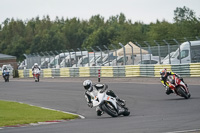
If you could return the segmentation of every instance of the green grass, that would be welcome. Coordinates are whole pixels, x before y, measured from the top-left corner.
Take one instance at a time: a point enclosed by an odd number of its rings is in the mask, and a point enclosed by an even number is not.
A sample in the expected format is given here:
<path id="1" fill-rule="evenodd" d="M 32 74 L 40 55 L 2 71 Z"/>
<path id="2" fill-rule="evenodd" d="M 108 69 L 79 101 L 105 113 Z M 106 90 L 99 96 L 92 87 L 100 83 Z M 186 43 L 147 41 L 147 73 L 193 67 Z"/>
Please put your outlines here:
<path id="1" fill-rule="evenodd" d="M 47 121 L 56 120 L 66 120 L 78 118 L 78 116 L 61 112 L 62 111 L 56 111 L 45 109 L 39 107 L 33 106 L 27 105 L 29 104 L 24 104 L 15 102 L 5 101 L 0 100 L 0 127 L 13 125 L 24 124 L 34 123 Z"/>

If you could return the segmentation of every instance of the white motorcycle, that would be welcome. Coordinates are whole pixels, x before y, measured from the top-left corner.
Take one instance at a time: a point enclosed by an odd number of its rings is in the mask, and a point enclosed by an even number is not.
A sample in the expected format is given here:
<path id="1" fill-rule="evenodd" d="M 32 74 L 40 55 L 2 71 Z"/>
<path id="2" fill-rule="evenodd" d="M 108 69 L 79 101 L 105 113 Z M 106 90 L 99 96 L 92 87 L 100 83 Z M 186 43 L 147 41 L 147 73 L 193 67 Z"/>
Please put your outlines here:
<path id="1" fill-rule="evenodd" d="M 100 109 L 105 112 L 109 115 L 113 117 L 116 117 L 120 115 L 129 116 L 130 114 L 130 113 L 127 107 L 123 106 L 119 103 L 118 102 L 115 97 L 113 97 L 109 95 L 108 95 L 106 90 L 99 90 L 98 89 L 96 97 L 95 95 L 93 100 L 92 98 L 93 106 L 94 107 L 100 106 L 99 107 Z"/>
<path id="2" fill-rule="evenodd" d="M 39 82 L 40 72 L 40 70 L 38 69 L 34 69 L 33 74 L 33 76 L 35 80 L 35 82 Z"/>

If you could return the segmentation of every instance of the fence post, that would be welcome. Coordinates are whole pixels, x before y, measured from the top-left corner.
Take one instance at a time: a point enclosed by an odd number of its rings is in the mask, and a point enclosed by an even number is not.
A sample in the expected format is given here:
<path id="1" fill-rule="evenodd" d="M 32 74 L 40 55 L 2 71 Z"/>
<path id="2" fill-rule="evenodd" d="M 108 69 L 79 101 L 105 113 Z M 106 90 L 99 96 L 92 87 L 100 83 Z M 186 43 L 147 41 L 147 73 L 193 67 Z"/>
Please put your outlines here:
<path id="1" fill-rule="evenodd" d="M 191 43 L 186 37 L 184 38 L 187 42 L 188 40 L 190 51 L 190 60 L 192 64 L 192 56 L 191 52 L 192 54 Z"/>
<path id="2" fill-rule="evenodd" d="M 96 67 L 96 58 L 95 53 L 96 51 L 91 47 L 90 47 L 94 53 L 94 63 Z"/>
<path id="3" fill-rule="evenodd" d="M 109 47 L 107 47 L 104 45 L 103 45 L 105 49 L 107 49 L 108 53 L 108 57 L 109 67 L 110 65 L 110 52 L 108 48 Z"/>
<path id="4" fill-rule="evenodd" d="M 116 47 L 112 44 L 110 45 L 115 49 L 115 55 L 116 59 L 115 57 L 116 61 L 116 67 L 117 65 L 117 52 L 116 51 L 117 51 Z"/>
<path id="5" fill-rule="evenodd" d="M 70 67 L 69 65 L 70 68 L 72 66 L 71 61 L 71 56 L 70 51 L 66 50 L 69 54 L 70 62 L 69 60 L 70 65 L 69 63 Z"/>
<path id="6" fill-rule="evenodd" d="M 172 39 L 178 44 L 179 48 L 179 55 L 180 65 L 181 63 L 181 57 L 180 48 L 180 44 L 176 39 Z"/>
<path id="7" fill-rule="evenodd" d="M 140 51 L 141 61 L 142 63 L 142 54 L 141 45 L 139 43 L 135 42 L 140 48 Z"/>
<path id="8" fill-rule="evenodd" d="M 76 51 L 73 50 L 75 49 L 71 49 L 75 54 L 74 62 L 76 63 L 76 68 L 77 66 L 77 62 L 76 55 Z"/>
<path id="9" fill-rule="evenodd" d="M 133 50 L 133 46 L 132 45 L 128 43 L 128 44 L 131 48 L 132 52 L 132 60 L 134 66 L 134 57 Z"/>
<path id="10" fill-rule="evenodd" d="M 150 44 L 148 42 L 144 41 L 144 42 L 148 47 L 148 49 L 150 57 L 150 65 L 151 63 L 151 51 Z"/>
<path id="11" fill-rule="evenodd" d="M 102 51 L 100 47 L 98 46 L 96 46 L 98 50 L 99 49 L 101 52 L 101 67 L 103 62 L 102 61 L 103 56 L 102 58 Z"/>
<path id="12" fill-rule="evenodd" d="M 166 40 L 162 40 L 168 45 L 168 50 L 169 60 L 169 64 L 171 64 L 170 53 L 170 45 Z"/>
<path id="13" fill-rule="evenodd" d="M 65 66 L 65 59 L 66 55 L 65 57 L 65 51 L 61 50 L 62 54 L 63 52 L 64 60 L 63 58 L 64 62 L 64 68 Z M 62 62 L 61 60 L 60 64 Z"/>
<path id="14" fill-rule="evenodd" d="M 123 61 L 125 66 L 126 64 L 126 54 L 124 45 L 121 43 L 118 44 L 123 48 L 124 56 L 124 60 Z M 117 60 L 116 59 L 116 61 L 117 61 Z"/>
<path id="15" fill-rule="evenodd" d="M 84 46 L 84 50 L 87 51 L 88 51 L 88 56 L 87 54 L 88 58 L 88 66 L 90 66 L 89 53 L 89 52 Z"/>
<path id="16" fill-rule="evenodd" d="M 155 42 L 157 41 L 155 39 L 154 41 L 158 47 L 158 51 L 159 59 L 159 64 L 161 64 L 161 58 L 160 51 L 160 47 L 159 43 Z"/>
<path id="17" fill-rule="evenodd" d="M 52 50 L 51 52 L 50 50 L 50 53 L 52 53 L 54 60 L 54 65 L 55 63 L 55 55 Z M 51 69 L 51 66 L 50 67 Z"/>
<path id="18" fill-rule="evenodd" d="M 77 51 L 78 49 L 81 53 L 81 57 L 83 57 L 82 52 L 80 48 L 77 48 Z M 83 60 L 81 63 L 81 64 L 83 68 Z"/>

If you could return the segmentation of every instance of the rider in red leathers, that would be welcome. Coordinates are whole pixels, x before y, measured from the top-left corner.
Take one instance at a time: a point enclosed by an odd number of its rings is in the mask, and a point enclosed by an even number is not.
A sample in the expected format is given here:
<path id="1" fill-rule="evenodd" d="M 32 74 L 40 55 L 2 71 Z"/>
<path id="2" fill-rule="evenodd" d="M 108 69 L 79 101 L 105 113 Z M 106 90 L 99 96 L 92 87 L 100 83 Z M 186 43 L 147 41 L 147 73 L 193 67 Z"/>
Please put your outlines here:
<path id="1" fill-rule="evenodd" d="M 166 83 L 166 81 L 168 76 L 170 75 L 174 75 L 179 78 L 182 82 L 184 82 L 182 77 L 179 75 L 173 72 L 167 72 L 167 69 L 165 68 L 163 69 L 161 69 L 160 71 L 161 79 L 160 77 L 161 81 L 161 82 L 166 89 L 166 94 L 168 95 L 174 92 L 169 88 L 167 81 Z M 186 82 L 185 85 L 187 86 Z"/>

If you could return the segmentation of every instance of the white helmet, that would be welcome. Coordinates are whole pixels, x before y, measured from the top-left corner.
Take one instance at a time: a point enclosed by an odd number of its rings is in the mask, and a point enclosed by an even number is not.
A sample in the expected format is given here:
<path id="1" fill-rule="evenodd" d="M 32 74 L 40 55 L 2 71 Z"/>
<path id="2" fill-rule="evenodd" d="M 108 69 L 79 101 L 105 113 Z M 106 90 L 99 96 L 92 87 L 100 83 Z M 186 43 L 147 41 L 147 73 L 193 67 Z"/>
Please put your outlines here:
<path id="1" fill-rule="evenodd" d="M 34 66 L 38 66 L 38 63 L 34 63 Z"/>
<path id="2" fill-rule="evenodd" d="M 85 89 L 86 90 L 90 92 L 93 91 L 92 82 L 91 80 L 85 80 L 83 83 L 83 85 Z"/>

